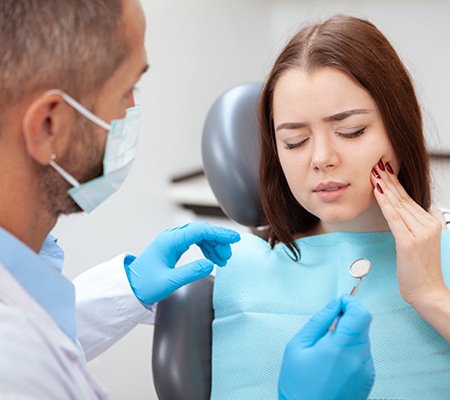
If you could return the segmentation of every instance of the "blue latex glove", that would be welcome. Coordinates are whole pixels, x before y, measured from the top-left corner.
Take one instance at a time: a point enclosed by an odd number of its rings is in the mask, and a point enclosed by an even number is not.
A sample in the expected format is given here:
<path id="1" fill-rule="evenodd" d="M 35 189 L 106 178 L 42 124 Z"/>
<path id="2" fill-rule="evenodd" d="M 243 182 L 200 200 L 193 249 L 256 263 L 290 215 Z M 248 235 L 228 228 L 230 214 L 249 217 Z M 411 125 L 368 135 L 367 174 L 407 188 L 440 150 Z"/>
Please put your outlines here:
<path id="1" fill-rule="evenodd" d="M 354 297 L 347 294 L 332 301 L 322 310 L 311 318 L 301 331 L 290 340 L 286 347 L 279 380 L 279 400 L 353 400 L 366 399 L 369 394 L 373 384 L 375 375 L 368 334 L 370 324 L 372 317 L 369 311 Z M 334 333 L 328 331 L 329 326 L 342 309 L 343 313 Z"/>
<path id="2" fill-rule="evenodd" d="M 237 232 L 224 228 L 213 226 L 205 222 L 196 222 L 179 227 L 163 231 L 155 239 L 137 258 L 130 256 L 125 259 L 125 269 L 131 288 L 138 299 L 145 305 L 150 305 L 162 300 L 182 286 L 205 277 L 211 273 L 215 264 L 219 266 L 225 266 L 232 253 L 230 245 L 240 240 L 240 236 Z M 180 257 L 194 244 L 198 245 L 206 259 L 201 259 L 179 267 L 174 268 Z"/>

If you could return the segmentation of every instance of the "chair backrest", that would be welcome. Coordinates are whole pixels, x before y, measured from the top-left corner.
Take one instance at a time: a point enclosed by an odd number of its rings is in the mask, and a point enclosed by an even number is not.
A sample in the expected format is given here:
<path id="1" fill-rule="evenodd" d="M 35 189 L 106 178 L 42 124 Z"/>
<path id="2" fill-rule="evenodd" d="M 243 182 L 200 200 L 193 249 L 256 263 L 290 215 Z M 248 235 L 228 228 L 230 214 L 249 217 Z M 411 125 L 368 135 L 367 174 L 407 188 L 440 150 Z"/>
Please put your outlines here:
<path id="1" fill-rule="evenodd" d="M 257 104 L 262 87 L 262 83 L 246 83 L 237 85 L 223 93 L 214 103 L 208 112 L 204 126 L 202 140 L 202 156 L 205 173 L 210 186 L 222 209 L 227 216 L 240 224 L 251 227 L 259 227 L 263 222 L 259 196 L 258 172 L 259 156 L 259 133 L 257 114 Z"/>
<path id="2" fill-rule="evenodd" d="M 262 86 L 258 83 L 247 83 L 232 88 L 220 96 L 212 106 L 205 121 L 202 140 L 202 151 L 205 173 L 212 189 L 222 209 L 228 217 L 245 226 L 256 227 L 261 226 L 262 218 L 258 190 L 259 139 L 256 107 Z M 192 283 L 180 289 L 158 304 L 155 323 L 152 356 L 152 364 L 154 384 L 159 400 L 209 400 L 211 391 L 211 353 L 212 333 L 211 326 L 214 316 L 212 305 L 212 293 L 214 278 L 210 276 L 197 282 Z"/>
<path id="3" fill-rule="evenodd" d="M 152 361 L 153 381 L 159 400 L 209 400 L 211 391 L 211 349 L 213 312 L 212 303 L 212 291 L 214 279 L 211 275 L 201 280 L 182 287 L 166 299 L 158 303 L 154 331 Z"/>

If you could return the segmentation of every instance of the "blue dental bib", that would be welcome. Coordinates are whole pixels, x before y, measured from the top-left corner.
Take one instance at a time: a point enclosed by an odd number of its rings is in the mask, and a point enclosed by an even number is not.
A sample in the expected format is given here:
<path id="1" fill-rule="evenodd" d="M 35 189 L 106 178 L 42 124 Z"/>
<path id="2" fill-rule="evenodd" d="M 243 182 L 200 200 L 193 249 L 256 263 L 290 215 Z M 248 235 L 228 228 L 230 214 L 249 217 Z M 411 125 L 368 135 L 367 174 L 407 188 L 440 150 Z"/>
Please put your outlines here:
<path id="1" fill-rule="evenodd" d="M 357 297 L 374 314 L 369 337 L 377 376 L 369 399 L 402 399 L 433 400 L 450 398 L 450 345 L 401 298 L 396 275 L 395 243 L 391 232 L 371 233 L 332 233 L 299 239 L 297 243 L 301 252 L 301 261 L 293 261 L 287 247 L 279 244 L 272 250 L 266 242 L 254 235 L 243 236 L 241 241 L 233 246 L 233 255 L 226 268 L 218 269 L 215 281 L 214 298 L 215 319 L 213 325 L 212 400 L 264 400 L 277 399 L 277 384 L 285 345 L 304 324 L 333 298 L 350 291 L 358 281 L 349 275 L 349 267 L 356 259 L 364 257 L 371 261 L 372 268 L 361 284 Z M 450 231 L 443 231 L 441 248 L 444 277 L 448 287 L 450 282 Z"/>

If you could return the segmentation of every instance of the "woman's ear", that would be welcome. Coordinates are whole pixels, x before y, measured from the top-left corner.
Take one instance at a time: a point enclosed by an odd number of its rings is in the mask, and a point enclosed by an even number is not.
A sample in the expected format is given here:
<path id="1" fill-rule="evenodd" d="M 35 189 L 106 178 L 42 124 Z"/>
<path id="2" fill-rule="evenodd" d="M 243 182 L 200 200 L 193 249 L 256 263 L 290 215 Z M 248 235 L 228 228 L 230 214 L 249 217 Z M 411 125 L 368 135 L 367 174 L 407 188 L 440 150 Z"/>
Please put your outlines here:
<path id="1" fill-rule="evenodd" d="M 67 145 L 70 132 L 71 122 L 73 118 L 73 111 L 70 106 L 67 106 L 62 98 L 59 94 L 44 94 L 33 101 L 26 110 L 23 120 L 22 127 L 24 138 L 26 148 L 31 158 L 42 165 L 47 165 L 52 154 L 65 152 L 63 148 Z"/>

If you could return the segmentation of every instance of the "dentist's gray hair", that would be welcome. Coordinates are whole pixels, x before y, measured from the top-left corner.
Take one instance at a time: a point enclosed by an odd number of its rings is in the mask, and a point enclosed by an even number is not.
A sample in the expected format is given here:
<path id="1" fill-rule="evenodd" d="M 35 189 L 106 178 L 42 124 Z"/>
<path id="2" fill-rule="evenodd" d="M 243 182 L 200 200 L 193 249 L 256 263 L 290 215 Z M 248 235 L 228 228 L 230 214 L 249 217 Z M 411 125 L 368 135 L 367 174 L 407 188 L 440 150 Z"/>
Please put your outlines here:
<path id="1" fill-rule="evenodd" d="M 12 105 L 18 102 L 25 94 L 44 89 L 59 88 L 78 98 L 102 87 L 126 57 L 129 49 L 121 20 L 122 12 L 122 0 L 0 0 L 0 121 L 4 112 Z"/>

